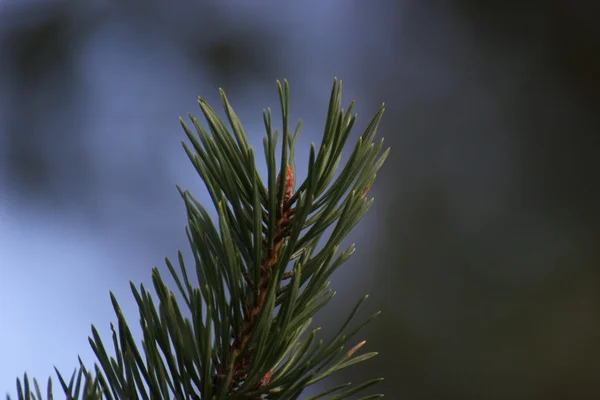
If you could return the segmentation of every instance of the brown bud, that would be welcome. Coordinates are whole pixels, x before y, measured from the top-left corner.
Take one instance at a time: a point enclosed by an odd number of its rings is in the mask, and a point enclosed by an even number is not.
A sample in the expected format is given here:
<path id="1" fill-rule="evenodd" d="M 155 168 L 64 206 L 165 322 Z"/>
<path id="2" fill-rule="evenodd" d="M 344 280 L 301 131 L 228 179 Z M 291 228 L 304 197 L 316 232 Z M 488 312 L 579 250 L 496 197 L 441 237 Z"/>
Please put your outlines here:
<path id="1" fill-rule="evenodd" d="M 268 371 L 262 379 L 261 378 L 260 385 L 261 387 L 264 386 L 268 385 L 270 381 L 272 375 L 272 371 Z"/>
<path id="2" fill-rule="evenodd" d="M 362 194 L 361 197 L 362 200 L 366 200 L 366 197 L 369 190 L 369 188 L 366 188 Z"/>
<path id="3" fill-rule="evenodd" d="M 286 165 L 284 188 L 284 198 L 282 199 L 286 202 L 293 196 L 294 178 L 293 171 L 289 165 Z M 279 188 L 281 181 L 281 172 L 277 179 L 277 184 Z"/>

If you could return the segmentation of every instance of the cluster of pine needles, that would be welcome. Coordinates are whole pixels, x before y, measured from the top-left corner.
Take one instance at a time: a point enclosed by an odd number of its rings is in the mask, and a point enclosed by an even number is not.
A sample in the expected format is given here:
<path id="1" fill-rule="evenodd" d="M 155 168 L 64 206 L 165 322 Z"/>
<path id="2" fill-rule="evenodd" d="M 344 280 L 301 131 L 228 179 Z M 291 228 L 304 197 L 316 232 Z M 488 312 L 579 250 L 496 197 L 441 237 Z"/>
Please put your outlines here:
<path id="1" fill-rule="evenodd" d="M 338 252 L 342 241 L 370 207 L 373 200 L 366 196 L 390 149 L 383 151 L 383 140 L 374 141 L 378 124 L 384 111 L 383 104 L 356 143 L 342 168 L 338 168 L 356 118 L 352 102 L 346 111 L 341 108 L 342 81 L 334 80 L 321 144 L 310 148 L 306 178 L 300 183 L 296 182 L 294 151 L 301 123 L 291 132 L 288 127 L 289 89 L 287 82 L 278 83 L 282 120 L 281 135 L 274 129 L 270 109 L 263 112 L 266 135 L 263 141 L 267 175 L 263 180 L 257 170 L 254 150 L 249 144 L 241 124 L 222 89 L 220 94 L 229 127 L 203 99 L 199 99 L 200 108 L 208 124 L 208 131 L 190 114 L 195 133 L 180 120 L 190 144 L 183 143 L 184 149 L 206 187 L 218 214 L 218 221 L 213 222 L 207 211 L 189 192 L 178 187 L 187 211 L 187 235 L 193 258 L 192 267 L 187 267 L 180 251 L 176 265 L 166 258 L 166 265 L 175 282 L 180 302 L 163 281 L 157 267 L 151 271 L 156 301 L 144 286 L 130 286 L 138 307 L 142 334 L 141 347 L 136 342 L 114 294 L 110 295 L 117 318 L 116 327 L 111 324 L 113 355 L 109 354 L 95 326 L 89 341 L 98 359 L 92 370 L 86 369 L 82 362 L 68 380 L 56 370 L 59 385 L 68 399 L 201 399 L 205 400 L 262 399 L 298 399 L 304 390 L 337 371 L 373 357 L 376 353 L 356 354 L 366 342 L 350 343 L 357 332 L 377 314 L 356 325 L 352 321 L 367 297 L 361 299 L 333 338 L 326 342 L 317 339 L 319 329 L 310 329 L 311 319 L 336 293 L 329 287 L 328 277 L 354 253 L 354 245 Z M 344 400 L 381 380 L 373 379 L 356 385 L 346 384 L 333 387 L 306 399 Z M 17 380 L 18 399 L 51 399 L 53 395 L 51 378 L 44 391 L 26 376 Z M 382 394 L 371 394 L 361 399 L 377 399 Z"/>

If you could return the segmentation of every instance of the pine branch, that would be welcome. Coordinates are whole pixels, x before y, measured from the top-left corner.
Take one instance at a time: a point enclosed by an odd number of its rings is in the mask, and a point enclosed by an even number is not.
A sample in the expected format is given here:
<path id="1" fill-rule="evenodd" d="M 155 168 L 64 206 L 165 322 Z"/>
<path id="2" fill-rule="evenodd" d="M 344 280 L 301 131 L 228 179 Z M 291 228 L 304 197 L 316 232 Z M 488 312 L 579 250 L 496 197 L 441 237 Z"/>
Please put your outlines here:
<path id="1" fill-rule="evenodd" d="M 208 131 L 190 114 L 196 133 L 180 120 L 191 145 L 182 144 L 186 153 L 203 181 L 218 212 L 218 222 L 214 224 L 206 210 L 188 191 L 178 188 L 186 206 L 188 221 L 186 231 L 196 268 L 186 268 L 182 253 L 178 252 L 179 272 L 168 258 L 166 265 L 176 284 L 187 318 L 182 312 L 174 294 L 164 283 L 156 267 L 151 273 L 158 308 L 150 292 L 142 285 L 138 288 L 131 283 L 132 292 L 138 305 L 143 338 L 140 350 L 112 292 L 110 297 L 118 319 L 117 329 L 111 323 L 113 356 L 109 355 L 97 330 L 93 325 L 90 343 L 98 359 L 92 372 L 81 363 L 68 381 L 56 370 L 61 387 L 67 398 L 78 399 L 271 399 L 297 399 L 307 387 L 321 381 L 336 371 L 373 357 L 376 353 L 355 354 L 365 345 L 364 340 L 344 351 L 351 338 L 376 315 L 354 328 L 350 325 L 367 296 L 362 298 L 335 337 L 326 344 L 316 340 L 318 329 L 307 332 L 313 315 L 326 305 L 335 293 L 329 287 L 328 277 L 354 253 L 354 245 L 338 254 L 339 244 L 373 203 L 366 196 L 390 149 L 382 152 L 383 141 L 373 142 L 383 111 L 382 105 L 358 141 L 343 168 L 338 172 L 343 150 L 357 115 L 351 113 L 354 103 L 345 112 L 341 107 L 341 81 L 334 80 L 323 138 L 318 150 L 311 145 L 306 179 L 295 188 L 295 146 L 301 124 L 291 133 L 288 128 L 289 90 L 287 82 L 278 83 L 282 120 L 280 161 L 275 162 L 279 131 L 273 131 L 270 109 L 262 113 L 267 133 L 263 143 L 267 169 L 266 184 L 256 169 L 254 150 L 249 144 L 241 124 L 222 90 L 221 98 L 231 131 L 208 104 L 200 97 L 199 104 L 208 125 Z M 358 385 L 339 385 L 308 399 L 345 399 L 379 381 L 375 379 Z M 43 399 L 37 380 L 33 379 L 33 389 L 26 374 L 17 384 L 18 399 Z M 49 379 L 45 396 L 52 399 L 52 383 Z M 322 240 L 328 227 L 333 228 L 328 237 Z M 196 282 L 192 282 L 189 275 L 193 270 Z M 377 398 L 382 395 L 370 395 L 363 399 Z"/>

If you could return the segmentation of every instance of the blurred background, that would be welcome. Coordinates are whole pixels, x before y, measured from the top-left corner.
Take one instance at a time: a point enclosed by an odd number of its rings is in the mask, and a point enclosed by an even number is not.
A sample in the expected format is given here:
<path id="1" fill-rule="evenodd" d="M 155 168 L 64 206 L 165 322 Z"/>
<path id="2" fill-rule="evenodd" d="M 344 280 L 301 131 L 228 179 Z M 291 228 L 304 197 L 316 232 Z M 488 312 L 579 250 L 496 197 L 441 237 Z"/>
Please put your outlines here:
<path id="1" fill-rule="evenodd" d="M 393 150 L 371 193 L 377 198 L 373 208 L 349 239 L 359 251 L 332 279 L 338 295 L 314 322 L 333 332 L 363 293 L 372 295 L 363 316 L 380 309 L 384 313 L 361 334 L 367 341 L 366 351 L 380 351 L 380 356 L 335 376 L 330 383 L 384 376 L 387 380 L 372 390 L 396 399 L 600 399 L 600 221 L 598 209 L 600 26 L 595 2 L 531 1 L 519 4 L 466 1 L 420 2 L 305 1 L 286 4 L 264 3 L 137 0 L 0 0 L 0 393 L 15 393 L 15 377 L 26 372 L 45 382 L 55 366 L 68 375 L 76 367 L 78 353 L 89 366 L 95 360 L 87 342 L 92 322 L 109 341 L 109 322 L 115 319 L 107 292 L 112 289 L 135 327 L 138 313 L 127 281 L 150 283 L 150 268 L 156 265 L 166 274 L 163 258 L 186 248 L 184 207 L 174 184 L 188 188 L 204 203 L 210 200 L 180 146 L 184 136 L 176 117 L 200 113 L 195 97 L 201 95 L 218 108 L 218 86 L 225 89 L 255 147 L 259 148 L 263 132 L 261 109 L 278 107 L 275 79 L 290 80 L 293 120 L 303 119 L 298 168 L 310 142 L 320 140 L 333 76 L 344 80 L 344 104 L 357 99 L 358 124 L 352 138 L 356 139 L 383 100 L 388 108 L 379 131 Z"/>

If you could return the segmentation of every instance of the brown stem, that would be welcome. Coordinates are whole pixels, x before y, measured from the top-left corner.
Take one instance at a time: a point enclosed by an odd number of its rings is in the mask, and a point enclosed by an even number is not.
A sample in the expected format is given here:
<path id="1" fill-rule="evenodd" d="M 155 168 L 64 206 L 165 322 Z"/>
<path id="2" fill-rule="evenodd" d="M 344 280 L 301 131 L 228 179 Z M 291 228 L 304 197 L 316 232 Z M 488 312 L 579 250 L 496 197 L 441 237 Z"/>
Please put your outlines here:
<path id="1" fill-rule="evenodd" d="M 260 268 L 260 282 L 253 282 L 247 274 L 243 275 L 251 288 L 255 289 L 257 294 L 253 301 L 249 298 L 243 306 L 243 323 L 241 331 L 234 338 L 227 356 L 225 362 L 217 364 L 217 382 L 222 382 L 231 359 L 235 355 L 236 360 L 233 369 L 232 381 L 229 388 L 230 392 L 248 377 L 249 369 L 252 363 L 255 348 L 247 346 L 258 316 L 263 308 L 268 289 L 270 272 L 277 265 L 280 248 L 284 240 L 289 236 L 291 229 L 291 223 L 295 210 L 289 209 L 283 212 L 277 223 L 273 246 L 271 249 L 267 240 L 263 237 L 263 257 Z M 270 376 L 265 376 L 257 386 L 257 389 L 269 383 Z"/>

